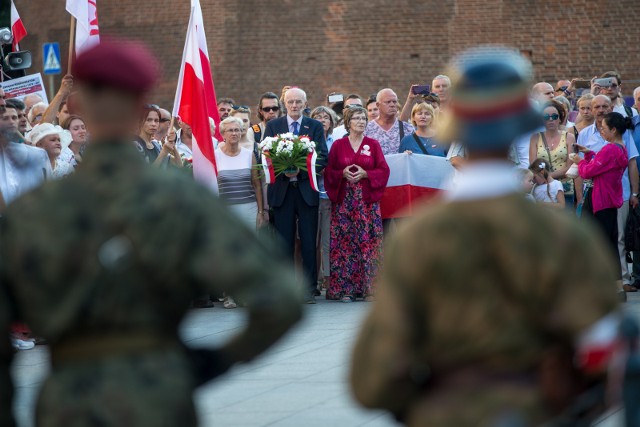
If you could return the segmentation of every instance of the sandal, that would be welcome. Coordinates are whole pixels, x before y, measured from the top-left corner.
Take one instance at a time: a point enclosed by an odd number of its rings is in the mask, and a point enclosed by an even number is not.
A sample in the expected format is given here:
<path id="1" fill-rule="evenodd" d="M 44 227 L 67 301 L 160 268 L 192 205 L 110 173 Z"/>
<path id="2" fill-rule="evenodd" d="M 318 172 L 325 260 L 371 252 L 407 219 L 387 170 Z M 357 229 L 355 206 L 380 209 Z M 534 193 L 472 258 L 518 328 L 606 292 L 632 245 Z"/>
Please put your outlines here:
<path id="1" fill-rule="evenodd" d="M 238 306 L 237 305 L 233 298 L 229 296 L 226 296 L 224 299 L 223 305 L 225 309 L 234 309 Z"/>
<path id="2" fill-rule="evenodd" d="M 342 297 L 341 301 L 344 303 L 350 303 L 355 301 L 355 298 L 353 296 L 349 295 L 346 295 Z"/>

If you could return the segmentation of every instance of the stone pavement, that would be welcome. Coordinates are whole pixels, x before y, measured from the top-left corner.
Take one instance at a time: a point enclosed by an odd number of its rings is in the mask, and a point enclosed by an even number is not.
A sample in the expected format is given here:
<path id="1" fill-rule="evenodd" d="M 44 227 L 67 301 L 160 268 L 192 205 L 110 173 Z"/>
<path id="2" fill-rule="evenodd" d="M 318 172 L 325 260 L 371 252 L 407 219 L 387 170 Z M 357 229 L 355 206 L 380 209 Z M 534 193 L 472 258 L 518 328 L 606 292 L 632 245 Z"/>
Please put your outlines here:
<path id="1" fill-rule="evenodd" d="M 305 306 L 306 317 L 288 336 L 265 355 L 251 364 L 239 367 L 198 392 L 195 398 L 202 426 L 275 426 L 279 427 L 294 426 L 345 426 L 390 427 L 398 425 L 385 413 L 360 409 L 351 398 L 346 378 L 351 350 L 359 325 L 371 304 L 360 302 L 347 304 L 319 299 L 316 306 Z M 222 343 L 242 327 L 244 320 L 244 309 L 226 310 L 216 303 L 216 308 L 195 310 L 190 313 L 182 328 L 182 337 L 192 346 Z M 20 427 L 31 427 L 33 423 L 33 407 L 39 387 L 48 370 L 48 351 L 40 346 L 35 349 L 18 353 L 14 366 L 14 378 L 18 388 L 15 409 Z M 629 294 L 629 300 L 624 309 L 632 313 L 640 320 L 640 294 Z M 604 418 L 599 427 L 621 427 L 620 412 L 612 411 L 611 415 Z"/>

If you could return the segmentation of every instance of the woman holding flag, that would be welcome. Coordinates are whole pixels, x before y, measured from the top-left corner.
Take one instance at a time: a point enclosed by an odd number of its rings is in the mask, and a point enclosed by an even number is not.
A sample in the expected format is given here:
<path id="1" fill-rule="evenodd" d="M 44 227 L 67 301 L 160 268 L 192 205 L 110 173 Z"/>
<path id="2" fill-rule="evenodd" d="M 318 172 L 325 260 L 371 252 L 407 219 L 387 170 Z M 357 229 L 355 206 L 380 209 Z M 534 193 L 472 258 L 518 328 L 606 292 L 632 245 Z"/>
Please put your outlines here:
<path id="1" fill-rule="evenodd" d="M 331 223 L 331 250 L 330 255 L 331 277 L 330 287 L 327 291 L 327 299 L 340 299 L 344 302 L 353 302 L 357 296 L 371 302 L 374 292 L 372 286 L 381 256 L 383 229 L 379 202 L 386 186 L 390 172 L 378 141 L 363 135 L 367 124 L 367 112 L 362 106 L 346 109 L 344 120 L 345 127 L 349 132 L 347 136 L 335 141 L 329 154 L 328 166 L 325 171 L 325 188 L 333 204 Z"/>

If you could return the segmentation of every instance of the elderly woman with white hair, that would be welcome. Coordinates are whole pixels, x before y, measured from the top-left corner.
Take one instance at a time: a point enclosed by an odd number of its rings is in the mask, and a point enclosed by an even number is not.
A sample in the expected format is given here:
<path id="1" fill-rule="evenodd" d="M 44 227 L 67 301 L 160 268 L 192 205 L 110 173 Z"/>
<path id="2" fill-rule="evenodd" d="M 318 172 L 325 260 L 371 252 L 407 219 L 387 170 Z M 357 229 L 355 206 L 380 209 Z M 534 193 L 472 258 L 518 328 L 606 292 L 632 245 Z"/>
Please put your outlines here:
<path id="1" fill-rule="evenodd" d="M 266 224 L 266 217 L 263 208 L 263 196 L 261 182 L 256 165 L 256 160 L 251 149 L 242 148 L 239 144 L 243 130 L 242 120 L 236 117 L 229 117 L 220 122 L 220 128 L 225 144 L 221 143 L 215 152 L 218 174 L 219 196 L 234 213 L 249 227 L 253 230 Z M 236 304 L 231 296 L 225 295 L 223 304 L 225 308 L 235 308 Z"/>
<path id="2" fill-rule="evenodd" d="M 243 129 L 242 120 L 236 117 L 228 117 L 220 123 L 220 128 L 225 144 L 220 144 L 215 153 L 218 171 L 219 195 L 234 212 L 250 227 L 254 229 L 265 224 L 265 213 L 263 209 L 262 190 L 259 173 L 256 167 L 256 161 L 252 150 L 244 148 L 239 145 Z"/>
<path id="3" fill-rule="evenodd" d="M 60 160 L 60 155 L 64 149 L 68 149 L 71 139 L 61 127 L 53 125 L 49 123 L 43 123 L 35 126 L 28 135 L 29 141 L 34 145 L 45 150 L 50 160 L 53 179 L 59 179 L 74 172 L 74 167 L 68 161 Z"/>
<path id="4" fill-rule="evenodd" d="M 27 117 L 30 124 L 33 127 L 40 123 L 47 108 L 47 104 L 43 102 L 38 102 L 31 108 L 29 112 Z"/>

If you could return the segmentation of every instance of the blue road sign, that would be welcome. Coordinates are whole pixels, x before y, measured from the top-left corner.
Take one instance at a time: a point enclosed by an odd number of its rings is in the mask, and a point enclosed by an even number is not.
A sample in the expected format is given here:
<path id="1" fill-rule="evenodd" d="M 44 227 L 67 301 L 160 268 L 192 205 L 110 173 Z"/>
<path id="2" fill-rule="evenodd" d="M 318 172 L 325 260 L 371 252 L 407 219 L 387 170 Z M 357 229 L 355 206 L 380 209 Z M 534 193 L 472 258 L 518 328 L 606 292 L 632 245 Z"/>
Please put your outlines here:
<path id="1" fill-rule="evenodd" d="M 43 45 L 43 60 L 44 68 L 43 70 L 44 74 L 60 74 L 62 70 L 61 67 L 61 63 L 60 48 L 58 43 L 47 43 Z"/>

